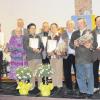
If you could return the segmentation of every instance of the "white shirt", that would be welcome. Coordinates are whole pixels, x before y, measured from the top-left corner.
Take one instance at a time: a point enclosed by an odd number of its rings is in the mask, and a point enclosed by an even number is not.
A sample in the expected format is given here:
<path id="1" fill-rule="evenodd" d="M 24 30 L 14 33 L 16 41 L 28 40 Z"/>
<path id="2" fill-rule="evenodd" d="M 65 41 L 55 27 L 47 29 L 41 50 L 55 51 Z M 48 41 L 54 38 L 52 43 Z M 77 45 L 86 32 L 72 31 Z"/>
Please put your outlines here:
<path id="1" fill-rule="evenodd" d="M 97 34 L 97 38 L 98 48 L 100 47 L 100 34 Z"/>
<path id="2" fill-rule="evenodd" d="M 74 32 L 67 32 L 68 36 L 68 54 L 71 54 L 75 55 L 75 50 L 70 48 L 69 44 L 71 39 L 72 33 Z"/>
<path id="3" fill-rule="evenodd" d="M 0 45 L 4 46 L 4 33 L 2 32 L 0 32 Z M 2 51 L 2 48 L 0 48 L 0 51 Z"/>

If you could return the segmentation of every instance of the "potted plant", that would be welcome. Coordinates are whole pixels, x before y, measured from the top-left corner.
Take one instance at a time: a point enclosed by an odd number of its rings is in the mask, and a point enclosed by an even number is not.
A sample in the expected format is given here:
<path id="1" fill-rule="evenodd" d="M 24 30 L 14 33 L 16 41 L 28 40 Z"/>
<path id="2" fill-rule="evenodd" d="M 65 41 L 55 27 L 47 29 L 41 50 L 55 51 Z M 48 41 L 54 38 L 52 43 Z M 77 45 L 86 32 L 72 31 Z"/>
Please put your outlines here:
<path id="1" fill-rule="evenodd" d="M 28 95 L 30 90 L 31 90 L 32 86 L 32 83 L 30 83 L 32 76 L 32 72 L 29 67 L 21 67 L 17 69 L 16 72 L 17 80 L 18 78 L 17 83 L 18 85 L 16 89 L 18 89 L 21 96 L 22 95 Z"/>
<path id="2" fill-rule="evenodd" d="M 42 96 L 49 96 L 51 92 L 51 90 L 52 90 L 54 86 L 53 87 L 52 79 L 50 77 L 54 72 L 53 73 L 53 69 L 52 69 L 50 64 L 43 64 L 39 65 L 39 67 L 35 70 L 34 75 L 34 76 L 39 77 L 43 78 L 42 79 L 42 81 L 39 86 L 40 87 L 38 87 L 40 91 Z"/>

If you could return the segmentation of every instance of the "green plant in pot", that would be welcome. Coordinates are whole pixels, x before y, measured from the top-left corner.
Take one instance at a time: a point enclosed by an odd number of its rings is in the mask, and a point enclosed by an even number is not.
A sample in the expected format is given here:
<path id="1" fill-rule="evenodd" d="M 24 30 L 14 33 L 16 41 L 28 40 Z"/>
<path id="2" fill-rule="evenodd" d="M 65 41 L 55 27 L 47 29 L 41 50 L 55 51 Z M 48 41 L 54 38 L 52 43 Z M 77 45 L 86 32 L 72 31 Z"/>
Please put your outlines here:
<path id="1" fill-rule="evenodd" d="M 20 90 L 19 91 L 20 95 L 28 95 L 30 90 L 31 90 L 32 86 L 32 83 L 30 82 L 32 77 L 32 72 L 30 68 L 28 67 L 21 67 L 17 69 L 16 72 L 16 76 L 18 80 L 17 83 L 18 84 L 16 89 Z"/>
<path id="2" fill-rule="evenodd" d="M 50 64 L 42 64 L 40 65 L 39 66 L 34 72 L 34 76 L 37 77 L 41 77 L 42 78 L 42 82 L 40 83 L 39 87 L 38 87 L 41 92 L 41 95 L 44 96 L 49 96 L 51 92 L 51 91 L 53 88 L 52 78 L 49 77 L 54 73 L 52 68 Z M 50 82 L 50 80 L 51 80 L 51 81 Z"/>

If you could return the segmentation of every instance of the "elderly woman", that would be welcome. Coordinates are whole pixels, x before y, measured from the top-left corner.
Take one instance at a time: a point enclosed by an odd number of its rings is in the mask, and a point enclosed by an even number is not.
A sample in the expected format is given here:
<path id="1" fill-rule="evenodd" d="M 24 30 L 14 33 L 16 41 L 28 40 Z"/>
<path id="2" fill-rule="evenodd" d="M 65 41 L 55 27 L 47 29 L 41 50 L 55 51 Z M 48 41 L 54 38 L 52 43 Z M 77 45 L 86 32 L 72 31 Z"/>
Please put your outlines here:
<path id="1" fill-rule="evenodd" d="M 27 66 L 28 62 L 27 64 L 26 58 L 26 54 L 24 49 L 23 48 L 23 38 L 22 33 L 20 28 L 16 28 L 15 30 L 15 34 L 16 35 L 12 36 L 11 37 L 7 46 L 8 46 L 8 51 L 10 52 L 11 60 L 10 64 L 11 68 L 11 69 L 8 75 L 10 79 L 16 79 L 16 69 L 23 66 L 23 67 L 26 66 Z"/>

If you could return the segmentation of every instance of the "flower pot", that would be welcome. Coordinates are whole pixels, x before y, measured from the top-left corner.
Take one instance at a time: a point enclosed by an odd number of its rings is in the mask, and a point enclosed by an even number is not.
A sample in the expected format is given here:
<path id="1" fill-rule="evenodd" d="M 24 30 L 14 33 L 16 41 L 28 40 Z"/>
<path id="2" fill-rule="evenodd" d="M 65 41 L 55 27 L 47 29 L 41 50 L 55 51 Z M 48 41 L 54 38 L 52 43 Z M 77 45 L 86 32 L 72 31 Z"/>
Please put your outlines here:
<path id="1" fill-rule="evenodd" d="M 48 77 L 44 77 L 43 76 L 42 81 L 39 86 L 39 89 L 41 93 L 41 96 L 50 96 L 51 92 L 51 91 L 53 88 L 53 83 L 49 83 L 48 81 Z"/>
<path id="2" fill-rule="evenodd" d="M 19 91 L 19 94 L 22 95 L 28 95 L 31 88 L 32 88 L 32 84 L 30 83 L 28 83 L 21 81 L 17 83 L 19 84 L 18 85 L 16 89 L 20 90 Z"/>

